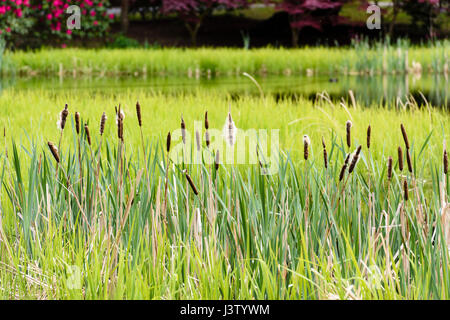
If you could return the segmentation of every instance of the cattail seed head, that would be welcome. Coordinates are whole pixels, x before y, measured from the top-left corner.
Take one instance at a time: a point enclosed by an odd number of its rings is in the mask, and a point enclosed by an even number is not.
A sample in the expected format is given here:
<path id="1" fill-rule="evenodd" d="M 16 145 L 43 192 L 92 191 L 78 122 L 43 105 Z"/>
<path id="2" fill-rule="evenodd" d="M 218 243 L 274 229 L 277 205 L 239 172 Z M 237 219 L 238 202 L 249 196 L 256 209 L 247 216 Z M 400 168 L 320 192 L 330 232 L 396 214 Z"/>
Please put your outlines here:
<path id="1" fill-rule="evenodd" d="M 361 145 L 357 148 L 357 150 L 355 154 L 352 159 L 352 161 L 349 168 L 349 173 L 352 173 L 359 159 L 360 153 L 362 148 Z"/>
<path id="2" fill-rule="evenodd" d="M 79 112 L 75 112 L 75 122 L 76 132 L 78 136 L 80 133 L 80 114 Z"/>
<path id="3" fill-rule="evenodd" d="M 91 146 L 91 139 L 89 129 L 87 124 L 87 122 L 84 126 L 86 138 L 88 142 L 89 146 Z"/>
<path id="4" fill-rule="evenodd" d="M 53 142 L 48 141 L 48 146 L 51 152 L 57 163 L 61 162 L 60 161 L 60 159 L 57 147 L 52 143 Z"/>
<path id="5" fill-rule="evenodd" d="M 447 175 L 448 173 L 448 156 L 447 151 L 448 150 L 444 149 L 443 160 L 444 174 Z"/>
<path id="6" fill-rule="evenodd" d="M 406 131 L 406 130 L 403 124 L 401 124 L 401 128 L 402 134 L 404 141 L 406 149 L 409 150 L 410 148 L 408 137 Z"/>
<path id="7" fill-rule="evenodd" d="M 309 154 L 309 150 L 310 140 L 308 136 L 309 135 L 305 135 L 303 136 L 304 150 L 304 160 L 308 160 Z"/>
<path id="8" fill-rule="evenodd" d="M 351 145 L 351 131 L 352 123 L 349 119 L 346 123 L 346 137 L 347 145 L 350 149 Z"/>
<path id="9" fill-rule="evenodd" d="M 104 111 L 101 117 L 100 126 L 100 135 L 102 136 L 104 132 L 105 127 L 105 123 L 107 119 L 107 117 L 105 113 Z"/>
<path id="10" fill-rule="evenodd" d="M 398 160 L 399 170 L 402 171 L 403 171 L 403 155 L 402 148 L 400 147 L 398 147 Z"/>
<path id="11" fill-rule="evenodd" d="M 322 138 L 323 151 L 324 165 L 325 169 L 329 168 L 328 167 L 328 158 L 327 153 L 326 146 L 323 136 Z"/>
<path id="12" fill-rule="evenodd" d="M 237 131 L 237 127 L 236 127 L 231 115 L 231 112 L 229 112 L 224 126 L 223 129 L 223 136 L 224 136 L 227 143 L 232 147 L 233 147 L 236 141 Z"/>
<path id="13" fill-rule="evenodd" d="M 348 165 L 349 159 L 351 154 L 349 154 L 351 153 L 347 154 L 346 159 L 345 157 L 344 164 L 347 165 Z"/>
<path id="14" fill-rule="evenodd" d="M 205 139 L 207 148 L 209 148 L 210 144 L 210 139 L 209 132 L 207 131 L 205 131 Z"/>
<path id="15" fill-rule="evenodd" d="M 123 122 L 125 115 L 119 104 L 118 110 L 116 106 L 115 110 L 116 108 L 116 116 L 117 132 L 119 140 L 121 140 L 123 143 Z"/>
<path id="16" fill-rule="evenodd" d="M 413 173 L 412 161 L 411 160 L 410 151 L 408 148 L 406 151 L 406 156 L 408 168 L 408 171 L 411 173 Z"/>
<path id="17" fill-rule="evenodd" d="M 182 138 L 183 144 L 186 144 L 186 128 L 185 123 L 182 115 L 181 118 L 181 128 Z"/>
<path id="18" fill-rule="evenodd" d="M 369 125 L 367 129 L 367 148 L 370 149 L 371 141 L 371 126 Z"/>
<path id="19" fill-rule="evenodd" d="M 136 104 L 136 110 L 138 122 L 139 126 L 142 127 L 141 109 L 141 107 L 138 101 Z"/>
<path id="20" fill-rule="evenodd" d="M 68 106 L 69 105 L 65 104 L 65 108 L 60 112 L 60 116 L 58 121 L 57 122 L 58 129 L 62 131 L 64 130 L 67 118 L 69 112 L 68 111 Z"/>
<path id="21" fill-rule="evenodd" d="M 186 171 L 185 175 L 188 182 L 191 188 L 195 195 L 198 195 L 198 191 L 196 187 L 188 173 Z"/>
<path id="22" fill-rule="evenodd" d="M 171 133 L 169 132 L 167 136 L 166 143 L 166 150 L 168 154 L 170 152 L 171 140 Z"/>
<path id="23" fill-rule="evenodd" d="M 205 114 L 205 129 L 208 130 L 209 128 L 208 113 L 208 111 L 206 111 Z"/>
<path id="24" fill-rule="evenodd" d="M 403 185 L 404 197 L 404 201 L 408 201 L 408 184 L 406 180 L 405 179 Z"/>
<path id="25" fill-rule="evenodd" d="M 215 160 L 215 170 L 217 171 L 219 168 L 220 163 L 220 159 L 219 150 L 216 151 Z"/>
<path id="26" fill-rule="evenodd" d="M 387 173 L 388 181 L 391 181 L 392 177 L 392 168 L 393 160 L 391 156 L 388 158 Z"/>
<path id="27" fill-rule="evenodd" d="M 340 172 L 339 179 L 339 181 L 342 181 L 345 175 L 345 172 L 347 168 L 349 159 L 350 157 L 350 153 L 349 153 L 346 158 Z"/>

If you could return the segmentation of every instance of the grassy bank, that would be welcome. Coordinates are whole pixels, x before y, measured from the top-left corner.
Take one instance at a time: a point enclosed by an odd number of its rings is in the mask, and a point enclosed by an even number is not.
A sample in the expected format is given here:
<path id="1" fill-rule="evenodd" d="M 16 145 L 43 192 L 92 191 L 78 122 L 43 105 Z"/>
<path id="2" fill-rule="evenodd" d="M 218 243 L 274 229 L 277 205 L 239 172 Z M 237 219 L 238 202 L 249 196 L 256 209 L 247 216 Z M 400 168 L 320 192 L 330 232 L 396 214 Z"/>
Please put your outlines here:
<path id="1" fill-rule="evenodd" d="M 42 92 L 37 96 L 11 91 L 0 98 L 6 114 L 15 114 L 8 124 L 1 156 L 0 298 L 231 299 L 448 299 L 450 274 L 448 255 L 449 236 L 448 175 L 444 174 L 443 141 L 449 140 L 448 113 L 428 106 L 420 109 L 412 104 L 396 111 L 378 107 L 366 109 L 350 105 L 334 105 L 324 100 L 314 105 L 309 101 L 276 103 L 270 98 L 244 98 L 230 105 L 236 126 L 243 129 L 257 128 L 280 129 L 281 148 L 270 151 L 278 156 L 276 175 L 264 175 L 266 159 L 260 151 L 257 165 L 208 164 L 206 160 L 215 155 L 215 147 L 208 147 L 202 133 L 200 144 L 204 159 L 199 164 L 177 163 L 167 157 L 166 134 L 172 132 L 170 151 L 180 145 L 181 138 L 175 135 L 182 112 L 188 132 L 192 132 L 194 119 L 204 123 L 204 112 L 208 110 L 209 131 L 223 128 L 230 100 L 224 95 L 205 95 L 161 96 L 135 91 L 115 95 L 93 94 L 70 95 Z M 125 111 L 123 140 L 119 139 L 113 106 L 119 100 Z M 64 103 L 70 103 L 67 124 L 61 135 L 55 124 Z M 135 103 L 138 98 L 141 106 L 142 136 L 136 115 Z M 99 134 L 102 110 L 108 115 L 103 135 Z M 47 145 L 48 140 L 58 145 L 61 138 L 61 147 L 53 155 Z M 73 115 L 76 110 L 82 114 L 79 135 Z M 396 155 L 399 145 L 403 150 L 403 170 Z M 348 139 L 344 123 L 350 119 L 353 123 Z M 404 141 L 399 127 L 404 123 L 409 142 Z M 302 137 L 309 135 L 307 158 Z M 367 126 L 371 122 L 370 149 L 367 142 Z M 327 150 L 326 165 L 323 158 L 322 136 Z M 88 122 L 90 143 L 83 127 Z M 219 153 L 219 160 L 225 159 L 226 153 Z M 411 155 L 411 167 L 407 163 L 407 154 Z"/>
<path id="2" fill-rule="evenodd" d="M 326 48 L 322 47 L 297 49 L 275 49 L 271 48 L 250 50 L 232 49 L 157 49 L 153 50 L 137 49 L 101 49 L 97 50 L 77 49 L 46 49 L 34 52 L 22 52 L 6 53 L 5 59 L 10 63 L 3 69 L 3 73 L 15 72 L 27 75 L 53 75 L 57 74 L 75 76 L 81 74 L 105 75 L 118 74 L 145 75 L 184 75 L 192 77 L 240 74 L 245 71 L 255 74 L 370 74 L 414 72 L 435 73 L 448 72 L 449 48 L 449 41 L 418 47 L 408 45 L 404 40 L 392 45 L 376 44 L 371 46 L 365 41 L 354 44 L 351 48 Z"/>

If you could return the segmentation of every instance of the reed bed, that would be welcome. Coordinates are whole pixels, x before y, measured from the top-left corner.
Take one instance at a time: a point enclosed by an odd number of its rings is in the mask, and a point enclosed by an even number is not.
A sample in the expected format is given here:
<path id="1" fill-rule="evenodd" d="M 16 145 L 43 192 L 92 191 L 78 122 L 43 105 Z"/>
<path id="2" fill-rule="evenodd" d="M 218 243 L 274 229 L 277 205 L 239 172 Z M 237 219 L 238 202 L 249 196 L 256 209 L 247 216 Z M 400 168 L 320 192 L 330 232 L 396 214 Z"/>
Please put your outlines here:
<path id="1" fill-rule="evenodd" d="M 259 161 L 254 165 L 230 165 L 224 163 L 203 134 L 192 147 L 210 154 L 215 161 L 209 164 L 203 159 L 197 166 L 186 160 L 176 165 L 168 155 L 176 142 L 171 133 L 176 129 L 191 130 L 186 105 L 181 120 L 170 111 L 177 125 L 173 127 L 164 122 L 164 138 L 149 139 L 144 130 L 158 119 L 151 116 L 149 100 L 140 98 L 138 105 L 117 104 L 116 110 L 95 108 L 95 117 L 69 103 L 55 112 L 59 121 L 59 130 L 39 141 L 17 142 L 17 137 L 4 132 L 5 142 L 1 156 L 0 245 L 0 294 L 1 298 L 163 299 L 449 299 L 449 272 L 450 220 L 448 162 L 445 139 L 449 131 L 439 133 L 416 126 L 415 117 L 424 111 L 436 127 L 439 110 L 410 108 L 401 111 L 401 118 L 390 117 L 392 139 L 387 139 L 381 119 L 366 126 L 356 114 L 359 108 L 340 112 L 343 119 L 335 119 L 340 130 L 320 131 L 310 124 L 297 129 L 303 137 L 291 142 L 302 158 L 295 159 L 285 147 L 279 150 L 278 174 L 264 175 L 266 158 L 256 150 Z M 197 113 L 196 118 L 209 130 L 225 123 L 225 137 L 231 146 L 239 133 L 236 128 L 246 116 L 227 106 L 221 119 L 210 109 Z M 332 112 L 333 106 L 316 106 L 315 113 Z M 404 158 L 412 167 L 398 168 Z M 269 101 L 262 98 L 256 102 L 264 106 Z M 85 124 L 86 131 L 80 130 L 78 123 Z M 132 139 L 137 139 L 138 148 L 133 147 Z M 397 159 L 398 147 L 402 148 L 401 157 Z M 60 126 L 65 116 L 66 126 Z"/>
<path id="2" fill-rule="evenodd" d="M 381 160 L 384 154 L 396 155 L 402 139 L 398 134 L 398 123 L 404 123 L 414 130 L 416 141 L 430 141 L 424 147 L 422 153 L 426 153 L 430 160 L 439 161 L 437 150 L 442 144 L 443 139 L 450 140 L 450 127 L 446 124 L 450 119 L 447 109 L 433 107 L 423 100 L 394 100 L 386 105 L 373 104 L 365 106 L 358 103 L 354 106 L 351 99 L 335 102 L 329 101 L 327 94 L 318 95 L 315 102 L 300 98 L 296 100 L 283 99 L 278 101 L 273 97 L 266 94 L 264 98 L 257 96 L 243 96 L 236 99 L 225 92 L 216 92 L 212 94 L 205 90 L 177 95 L 170 95 L 138 88 L 132 88 L 114 93 L 95 89 L 83 91 L 17 90 L 5 90 L 0 97 L 0 103 L 3 112 L 0 116 L 0 128 L 7 127 L 8 144 L 13 136 L 29 150 L 32 141 L 43 146 L 49 140 L 59 141 L 54 138 L 58 131 L 56 126 L 61 108 L 67 103 L 87 120 L 81 123 L 81 129 L 87 121 L 91 133 L 99 130 L 99 117 L 104 110 L 114 122 L 114 104 L 120 102 L 125 115 L 135 114 L 135 105 L 137 97 L 145 110 L 142 114 L 142 135 L 147 141 L 164 141 L 169 130 L 173 130 L 180 127 L 180 118 L 182 114 L 188 130 L 193 140 L 195 136 L 194 121 L 203 121 L 200 117 L 207 109 L 212 128 L 221 129 L 230 104 L 233 116 L 237 127 L 242 130 L 255 129 L 280 129 L 280 144 L 283 150 L 289 152 L 294 161 L 302 159 L 302 148 L 299 148 L 305 133 L 309 135 L 312 144 L 311 152 L 317 154 L 322 150 L 321 142 L 322 136 L 329 136 L 334 132 L 345 140 L 345 122 L 350 119 L 353 124 L 352 136 L 354 143 L 366 144 L 366 130 L 369 124 L 378 129 L 372 135 L 372 144 L 371 153 L 375 160 Z M 140 130 L 135 130 L 135 124 L 130 121 L 124 121 L 124 133 L 127 137 L 128 149 L 134 153 L 142 149 Z M 105 136 L 116 135 L 116 128 L 112 126 L 105 126 Z M 62 137 L 61 145 L 67 147 L 73 142 L 68 134 Z M 67 126 L 71 125 L 74 120 L 69 118 Z M 93 144 L 97 143 L 93 135 Z"/>
<path id="3" fill-rule="evenodd" d="M 26 51 L 6 52 L 5 56 L 12 65 L 1 72 L 8 74 L 12 72 L 29 75 L 54 75 L 67 76 L 92 75 L 100 76 L 109 75 L 179 75 L 193 78 L 240 74 L 244 72 L 255 74 L 282 74 L 286 75 L 305 74 L 401 74 L 410 73 L 439 74 L 448 73 L 449 65 L 449 41 L 443 40 L 421 46 L 410 45 L 406 40 L 390 44 L 386 41 L 370 45 L 367 41 L 360 41 L 347 48 L 308 47 L 300 49 L 269 48 L 245 50 L 225 48 L 213 49 L 209 48 L 187 49 L 166 48 L 161 49 L 44 49 L 32 52 Z"/>

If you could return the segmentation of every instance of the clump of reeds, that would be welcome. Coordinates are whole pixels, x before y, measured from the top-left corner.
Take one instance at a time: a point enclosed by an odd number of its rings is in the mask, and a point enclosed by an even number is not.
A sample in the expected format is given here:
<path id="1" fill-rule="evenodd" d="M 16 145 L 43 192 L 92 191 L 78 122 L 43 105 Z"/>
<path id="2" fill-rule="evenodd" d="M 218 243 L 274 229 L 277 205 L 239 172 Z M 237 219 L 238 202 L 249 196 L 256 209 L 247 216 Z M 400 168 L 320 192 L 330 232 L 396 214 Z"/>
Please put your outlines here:
<path id="1" fill-rule="evenodd" d="M 309 154 L 309 150 L 310 140 L 308 136 L 309 135 L 304 135 L 303 137 L 304 153 L 303 151 L 304 159 L 304 160 L 308 160 Z"/>
<path id="2" fill-rule="evenodd" d="M 351 146 L 351 131 L 352 123 L 349 119 L 346 123 L 346 140 L 348 148 L 352 147 Z"/>

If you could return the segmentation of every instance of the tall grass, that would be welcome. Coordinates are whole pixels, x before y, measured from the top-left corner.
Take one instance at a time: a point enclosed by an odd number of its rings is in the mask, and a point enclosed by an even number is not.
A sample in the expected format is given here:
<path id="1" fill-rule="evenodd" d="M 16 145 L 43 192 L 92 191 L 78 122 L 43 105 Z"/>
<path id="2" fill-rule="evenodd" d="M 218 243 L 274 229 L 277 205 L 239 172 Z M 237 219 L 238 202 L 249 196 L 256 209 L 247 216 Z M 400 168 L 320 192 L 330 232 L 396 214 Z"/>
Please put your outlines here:
<path id="1" fill-rule="evenodd" d="M 191 77 L 241 74 L 247 72 L 254 74 L 362 74 L 380 74 L 387 73 L 402 74 L 418 70 L 412 62 L 419 63 L 424 73 L 448 73 L 448 56 L 449 42 L 446 40 L 422 46 L 413 46 L 404 41 L 392 44 L 387 42 L 371 45 L 364 41 L 356 43 L 350 48 L 329 48 L 323 47 L 295 49 L 271 48 L 244 50 L 223 48 L 217 49 L 204 48 L 198 49 L 158 49 L 154 50 L 138 49 L 101 49 L 97 50 L 87 49 L 45 49 L 34 52 L 26 52 L 20 51 L 6 54 L 20 74 L 64 75 L 76 76 L 82 74 L 104 75 L 111 74 L 152 75 L 186 75 Z"/>
<path id="2" fill-rule="evenodd" d="M 301 139 L 292 139 L 292 151 L 299 151 L 303 158 L 296 160 L 286 148 L 279 150 L 278 175 L 262 175 L 266 159 L 259 153 L 260 165 L 242 165 L 173 163 L 167 155 L 170 146 L 161 139 L 144 139 L 140 148 L 133 147 L 133 136 L 140 137 L 140 130 L 157 122 L 150 111 L 148 97 L 140 98 L 139 121 L 125 103 L 125 118 L 119 117 L 116 125 L 111 110 L 102 136 L 93 123 L 100 123 L 101 108 L 89 113 L 79 108 L 82 123 L 89 122 L 91 142 L 87 141 L 86 132 L 76 130 L 71 103 L 68 124 L 63 132 L 63 142 L 58 150 L 49 150 L 46 142 L 59 139 L 59 134 L 45 134 L 45 143 L 34 140 L 17 144 L 18 136 L 7 135 L 1 158 L 0 243 L 0 296 L 4 298 L 199 299 L 449 299 L 450 277 L 448 257 L 449 233 L 448 175 L 444 174 L 442 142 L 449 133 L 440 129 L 438 118 L 447 119 L 438 110 L 409 108 L 397 113 L 379 109 L 371 112 L 381 117 L 376 119 L 356 106 L 354 111 L 328 104 L 314 108 L 314 113 L 325 114 L 338 126 L 322 132 L 308 116 L 308 105 L 300 110 L 307 113 L 296 131 L 309 135 L 304 145 Z M 407 149 L 413 160 L 413 172 L 400 171 L 396 160 L 388 170 L 389 159 L 403 142 L 401 122 L 408 135 Z M 254 118 L 263 113 L 268 100 L 262 99 L 244 101 L 259 105 L 261 110 L 239 115 L 239 108 L 232 108 L 233 119 L 238 127 L 240 120 Z M 210 129 L 227 117 L 228 108 L 220 118 L 210 103 L 207 122 Z M 165 105 L 177 126 L 171 126 L 169 121 L 160 125 L 165 132 L 179 128 L 179 118 L 168 100 Z M 183 104 L 183 119 L 187 131 L 192 117 L 203 120 L 203 110 L 194 108 L 195 114 L 187 114 L 188 107 Z M 350 148 L 345 140 L 345 121 L 351 117 Z M 370 150 L 366 144 L 367 120 L 368 115 L 371 121 Z M 206 156 L 210 151 L 202 137 L 200 147 Z M 322 147 L 327 150 L 327 169 L 323 163 Z M 416 121 L 417 114 L 430 116 Z M 98 105 L 95 97 L 89 105 Z"/>

